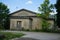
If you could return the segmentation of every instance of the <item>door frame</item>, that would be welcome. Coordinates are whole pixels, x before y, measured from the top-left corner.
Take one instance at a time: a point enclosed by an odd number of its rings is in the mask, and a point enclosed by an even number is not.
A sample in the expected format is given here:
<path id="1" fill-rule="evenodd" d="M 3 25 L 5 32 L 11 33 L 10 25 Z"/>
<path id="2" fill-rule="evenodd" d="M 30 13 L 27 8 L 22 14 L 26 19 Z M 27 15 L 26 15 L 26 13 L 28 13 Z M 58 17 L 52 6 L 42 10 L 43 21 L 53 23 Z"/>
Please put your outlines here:
<path id="1" fill-rule="evenodd" d="M 22 21 L 17 21 L 17 30 L 22 30 Z M 20 24 L 20 25 L 19 26 L 19 24 Z"/>

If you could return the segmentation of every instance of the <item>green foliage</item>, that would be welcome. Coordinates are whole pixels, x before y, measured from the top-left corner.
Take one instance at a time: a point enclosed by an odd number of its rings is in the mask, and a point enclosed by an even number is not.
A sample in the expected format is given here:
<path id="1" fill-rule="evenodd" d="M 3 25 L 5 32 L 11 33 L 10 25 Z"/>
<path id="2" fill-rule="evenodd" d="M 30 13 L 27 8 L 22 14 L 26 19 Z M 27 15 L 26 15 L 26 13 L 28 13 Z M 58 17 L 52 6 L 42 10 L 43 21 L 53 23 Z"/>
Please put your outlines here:
<path id="1" fill-rule="evenodd" d="M 42 13 L 37 15 L 41 17 L 42 17 L 42 30 L 48 30 L 49 26 L 50 28 L 50 23 L 48 23 L 48 20 L 45 20 L 49 18 L 50 12 L 53 12 L 54 6 L 51 4 L 50 4 L 49 0 L 46 0 L 42 3 L 44 4 L 41 4 L 40 8 L 39 6 L 39 11 Z"/>
<path id="2" fill-rule="evenodd" d="M 51 23 L 47 23 L 49 22 L 44 19 L 42 19 L 42 29 L 45 31 L 49 30 L 50 24 Z"/>
<path id="3" fill-rule="evenodd" d="M 40 8 L 39 6 L 39 11 L 41 11 L 41 14 L 45 16 L 45 18 L 48 18 L 51 11 L 52 13 L 53 11 L 54 6 L 51 4 L 50 4 L 49 0 L 46 0 L 42 3 L 44 4 L 41 4 Z"/>
<path id="4" fill-rule="evenodd" d="M 41 14 L 37 14 L 38 17 L 41 17 Z"/>
<path id="5" fill-rule="evenodd" d="M 57 16 L 57 25 L 60 29 L 60 0 L 56 0 L 58 1 L 56 2 L 55 6 L 57 13 L 56 18 Z"/>
<path id="6" fill-rule="evenodd" d="M 2 40 L 9 40 L 13 38 L 18 38 L 24 35 L 25 34 L 20 33 L 16 33 L 6 32 L 0 32 L 0 34 L 4 34 L 5 36 L 6 37 Z"/>
<path id="7" fill-rule="evenodd" d="M 9 10 L 6 5 L 0 2 L 0 29 L 3 28 L 4 28 L 5 21 L 6 21 L 8 16 Z"/>

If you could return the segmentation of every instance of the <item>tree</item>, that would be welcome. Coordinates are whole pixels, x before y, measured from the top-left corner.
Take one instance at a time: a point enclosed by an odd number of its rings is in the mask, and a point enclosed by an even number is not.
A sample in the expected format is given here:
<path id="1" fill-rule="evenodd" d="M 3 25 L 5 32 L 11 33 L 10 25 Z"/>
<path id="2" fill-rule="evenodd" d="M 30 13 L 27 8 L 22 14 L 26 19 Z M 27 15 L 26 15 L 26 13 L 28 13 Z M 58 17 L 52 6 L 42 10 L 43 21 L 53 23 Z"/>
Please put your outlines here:
<path id="1" fill-rule="evenodd" d="M 55 6 L 57 13 L 56 15 L 57 19 L 57 25 L 60 29 L 60 0 L 57 0 L 57 4 L 56 2 Z"/>
<path id="2" fill-rule="evenodd" d="M 43 3 L 43 5 L 42 3 L 40 7 L 39 8 L 40 13 L 41 11 L 41 15 L 40 15 L 42 18 L 42 29 L 47 30 L 48 30 L 48 28 L 50 24 L 51 23 L 48 23 L 47 19 L 49 18 L 50 12 L 54 12 L 53 11 L 54 6 L 51 4 L 50 4 L 49 0 L 45 0 Z"/>
<path id="3" fill-rule="evenodd" d="M 4 24 L 6 23 L 9 13 L 8 15 L 9 11 L 9 10 L 6 5 L 0 2 L 0 29 L 3 29 L 4 28 Z"/>

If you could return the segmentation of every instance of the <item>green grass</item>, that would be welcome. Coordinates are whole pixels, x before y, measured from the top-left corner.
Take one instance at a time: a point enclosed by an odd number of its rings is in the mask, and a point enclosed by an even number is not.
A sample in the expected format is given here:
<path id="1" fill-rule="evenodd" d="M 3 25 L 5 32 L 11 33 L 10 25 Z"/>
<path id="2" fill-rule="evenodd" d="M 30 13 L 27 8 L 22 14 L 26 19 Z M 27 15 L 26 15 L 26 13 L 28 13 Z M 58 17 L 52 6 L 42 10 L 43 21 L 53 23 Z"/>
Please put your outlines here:
<path id="1" fill-rule="evenodd" d="M 5 36 L 6 37 L 2 40 L 7 40 L 15 38 L 18 38 L 24 35 L 25 34 L 20 33 L 16 33 L 8 32 L 0 32 L 0 34 L 4 34 Z M 1 39 L 0 38 L 0 40 L 1 40 Z"/>

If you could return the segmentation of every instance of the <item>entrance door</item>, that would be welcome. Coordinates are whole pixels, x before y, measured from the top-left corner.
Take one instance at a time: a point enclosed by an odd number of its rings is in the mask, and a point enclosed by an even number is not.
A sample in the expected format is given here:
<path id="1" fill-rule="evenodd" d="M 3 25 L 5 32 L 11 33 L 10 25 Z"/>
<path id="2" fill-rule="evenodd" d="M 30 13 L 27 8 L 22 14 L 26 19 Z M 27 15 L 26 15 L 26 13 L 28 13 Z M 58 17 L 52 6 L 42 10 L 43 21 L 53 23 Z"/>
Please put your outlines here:
<path id="1" fill-rule="evenodd" d="M 29 23 L 30 25 L 29 26 L 31 27 L 29 27 L 31 31 L 32 29 L 32 19 L 31 18 Z"/>
<path id="2" fill-rule="evenodd" d="M 22 22 L 21 21 L 17 21 L 17 30 L 21 30 L 21 24 Z"/>

